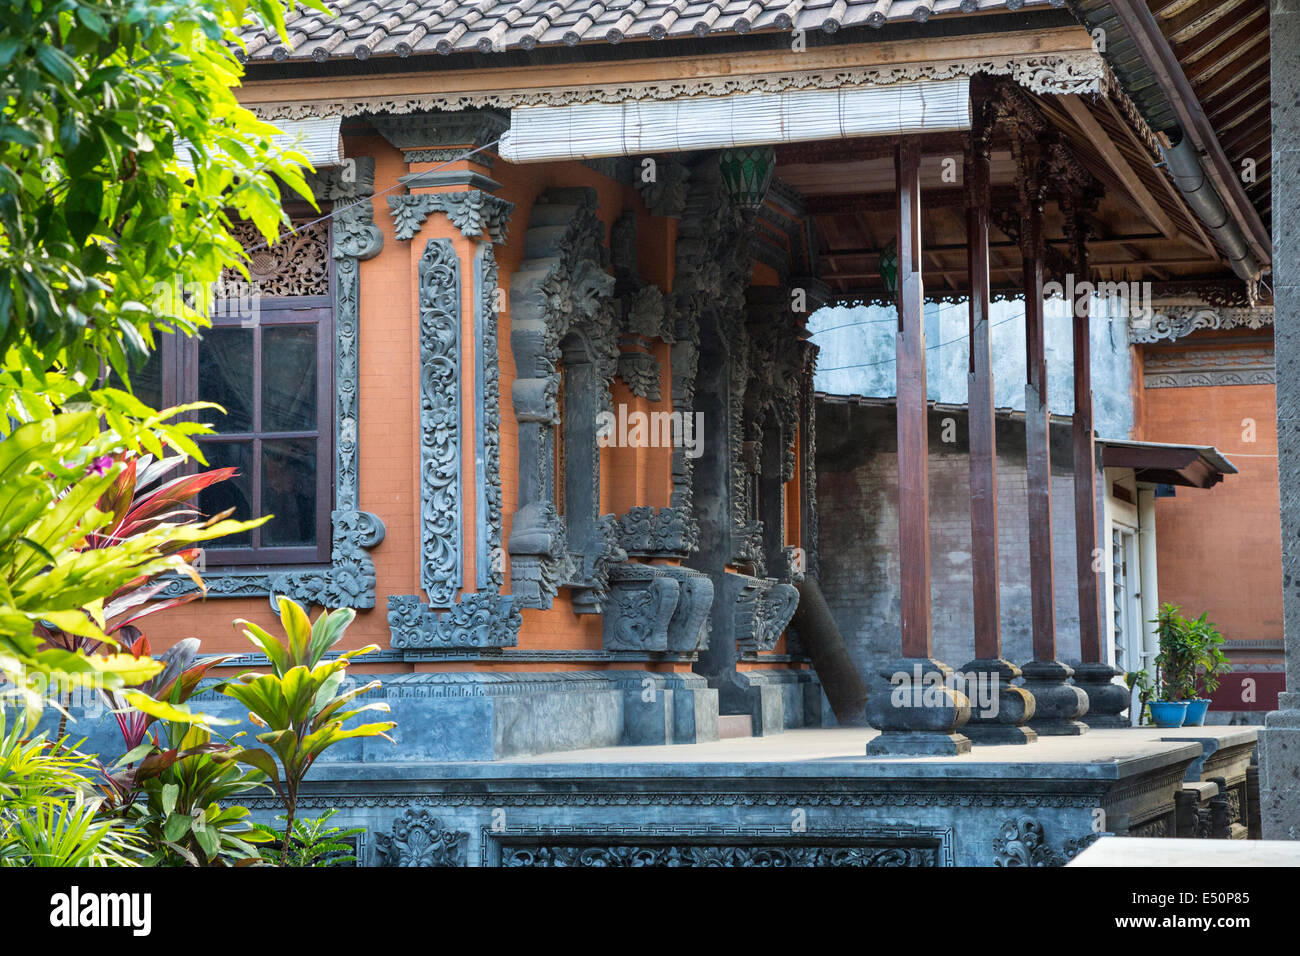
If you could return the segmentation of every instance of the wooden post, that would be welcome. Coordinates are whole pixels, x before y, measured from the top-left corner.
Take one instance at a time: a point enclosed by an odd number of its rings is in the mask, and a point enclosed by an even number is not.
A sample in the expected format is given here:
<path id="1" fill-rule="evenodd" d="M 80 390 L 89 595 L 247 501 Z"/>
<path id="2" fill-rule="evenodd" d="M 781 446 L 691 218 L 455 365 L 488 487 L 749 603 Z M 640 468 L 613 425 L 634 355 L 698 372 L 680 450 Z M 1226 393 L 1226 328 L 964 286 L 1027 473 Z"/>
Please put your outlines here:
<path id="1" fill-rule="evenodd" d="M 931 651 L 929 512 L 926 347 L 921 259 L 921 229 L 919 172 L 920 146 L 914 138 L 904 138 L 896 147 L 896 168 L 899 217 L 898 242 L 898 325 L 896 345 L 898 473 L 899 479 L 900 603 L 901 648 L 904 658 L 929 658 Z"/>
<path id="2" fill-rule="evenodd" d="M 973 121 L 966 164 L 968 285 L 970 359 L 968 371 L 968 421 L 971 515 L 971 566 L 973 595 L 974 659 L 962 667 L 973 712 L 962 732 L 975 743 L 1020 744 L 1035 742 L 1038 734 L 1023 725 L 1034 715 L 1034 699 L 1028 691 L 1012 683 L 1022 671 L 1002 657 L 1000 614 L 995 413 L 989 311 L 989 171 L 992 128 L 995 115 L 985 83 L 971 83 Z"/>
<path id="3" fill-rule="evenodd" d="M 972 545 L 971 550 L 975 659 L 992 660 L 1001 658 L 995 418 L 989 314 L 989 131 L 982 124 L 972 128 L 970 152 L 967 163 L 967 252 L 969 283 L 969 319 L 968 418 Z"/>
<path id="4" fill-rule="evenodd" d="M 1090 296 L 1080 295 L 1073 301 L 1073 465 L 1076 547 L 1081 660 L 1085 662 L 1103 662 L 1104 654 L 1098 579 L 1095 446 L 1090 351 Z M 1068 227 L 1071 249 L 1071 260 L 1076 284 L 1087 282 L 1089 275 L 1086 235 L 1087 225 L 1081 212 L 1068 210 Z"/>
<path id="5" fill-rule="evenodd" d="M 1050 420 L 1049 416 L 1044 316 L 1044 254 L 1043 215 L 1047 174 L 1045 144 L 1032 135 L 1022 142 L 1022 218 L 1023 282 L 1025 293 L 1027 381 L 1026 390 L 1026 474 L 1029 522 L 1030 582 L 1033 660 L 1023 667 L 1024 687 L 1035 697 L 1034 716 L 1028 724 L 1038 735 L 1078 735 L 1089 729 L 1077 719 L 1087 711 L 1088 698 L 1084 691 L 1069 682 L 1075 671 L 1057 659 L 1051 514 Z"/>
<path id="6" fill-rule="evenodd" d="M 1025 200 L 1022 210 L 1022 250 L 1027 374 L 1026 385 L 1026 474 L 1029 516 L 1030 586 L 1033 658 L 1038 661 L 1052 661 L 1056 658 L 1053 558 L 1051 530 L 1051 494 L 1050 439 L 1044 321 L 1043 261 L 1044 255 L 1043 215 L 1045 198 L 1045 180 L 1038 143 L 1026 143 L 1022 173 Z"/>
<path id="7" fill-rule="evenodd" d="M 967 696 L 953 685 L 953 669 L 931 657 L 930 576 L 927 402 L 919 176 L 920 150 L 918 139 L 904 136 L 897 145 L 895 154 L 899 218 L 898 241 L 898 323 L 896 339 L 898 476 L 899 480 L 900 607 L 901 657 L 879 672 L 896 687 L 911 685 L 899 701 L 895 693 L 874 695 L 868 702 L 867 718 L 881 733 L 866 744 L 867 755 L 953 755 L 970 751 L 971 740 L 957 732 L 971 716 Z"/>
<path id="8" fill-rule="evenodd" d="M 1093 727 L 1125 727 L 1129 722 L 1122 714 L 1129 706 L 1129 693 L 1113 679 L 1122 673 L 1106 662 L 1099 565 L 1104 550 L 1098 548 L 1096 499 L 1097 477 L 1090 352 L 1090 296 L 1077 295 L 1073 304 L 1073 465 L 1076 551 L 1081 665 L 1075 668 L 1074 682 L 1088 697 L 1088 724 Z M 1075 286 L 1089 281 L 1089 265 L 1086 245 L 1089 229 L 1085 213 L 1094 206 L 1098 191 L 1074 190 L 1064 205 Z"/>

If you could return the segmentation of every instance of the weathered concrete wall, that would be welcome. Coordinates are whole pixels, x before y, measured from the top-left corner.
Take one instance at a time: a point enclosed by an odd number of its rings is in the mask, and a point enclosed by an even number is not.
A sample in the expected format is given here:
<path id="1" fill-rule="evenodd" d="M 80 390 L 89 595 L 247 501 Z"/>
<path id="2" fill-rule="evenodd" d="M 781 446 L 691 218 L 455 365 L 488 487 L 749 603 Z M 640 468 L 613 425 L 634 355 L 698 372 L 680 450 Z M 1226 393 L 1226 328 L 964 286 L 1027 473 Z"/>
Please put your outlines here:
<path id="1" fill-rule="evenodd" d="M 875 306 L 854 308 L 825 308 L 812 315 L 808 326 L 819 349 L 816 389 L 830 394 L 887 397 L 895 396 L 895 311 L 891 308 Z M 1098 438 L 1130 438 L 1135 421 L 1132 385 L 1133 371 L 1125 317 L 1110 315 L 1106 300 L 1094 299 L 1091 328 L 1095 420 Z M 967 401 L 968 313 L 966 304 L 926 304 L 928 392 L 931 400 L 961 405 Z M 1001 408 L 1024 409 L 1025 364 L 1024 309 L 1022 301 L 992 302 L 990 311 L 994 362 L 995 404 Z M 1061 299 L 1046 302 L 1046 343 L 1050 409 L 1053 414 L 1073 414 L 1071 320 Z"/>
<path id="2" fill-rule="evenodd" d="M 821 586 L 855 662 L 875 693 L 887 685 L 877 672 L 887 660 L 900 656 L 897 479 L 894 409 L 826 401 L 819 403 L 818 495 L 821 528 L 820 551 Z M 970 549 L 969 460 L 965 417 L 933 412 L 930 419 L 930 504 L 932 624 L 935 656 L 957 668 L 974 658 Z M 1021 664 L 1031 659 L 1027 493 L 1022 422 L 1004 418 L 998 421 L 998 501 L 1003 651 L 1005 658 Z M 1068 428 L 1054 425 L 1052 508 L 1058 658 L 1068 662 L 1079 660 L 1072 484 Z M 945 444 L 945 429 L 955 440 Z"/>

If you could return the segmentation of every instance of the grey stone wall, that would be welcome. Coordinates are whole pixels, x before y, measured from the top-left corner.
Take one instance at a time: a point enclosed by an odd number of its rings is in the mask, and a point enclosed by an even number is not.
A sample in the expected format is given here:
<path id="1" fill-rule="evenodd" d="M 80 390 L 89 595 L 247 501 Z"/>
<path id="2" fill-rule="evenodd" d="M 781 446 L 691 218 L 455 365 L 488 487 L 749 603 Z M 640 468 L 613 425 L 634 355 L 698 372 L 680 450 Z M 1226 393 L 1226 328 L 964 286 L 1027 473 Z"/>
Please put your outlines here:
<path id="1" fill-rule="evenodd" d="M 896 446 L 893 408 L 822 401 L 819 405 L 818 497 L 821 519 L 821 587 L 855 662 L 875 693 L 888 685 L 877 673 L 885 661 L 900 656 Z M 930 419 L 932 621 L 935 656 L 958 668 L 974 657 L 970 551 L 969 465 L 965 415 L 935 410 Z M 1003 654 L 1019 665 L 1031 659 L 1027 500 L 1022 422 L 1004 418 L 998 422 L 998 500 Z M 1079 660 L 1071 464 L 1068 426 L 1053 426 L 1053 494 L 1052 509 L 1058 658 L 1069 662 Z M 945 419 L 957 441 L 944 443 Z"/>

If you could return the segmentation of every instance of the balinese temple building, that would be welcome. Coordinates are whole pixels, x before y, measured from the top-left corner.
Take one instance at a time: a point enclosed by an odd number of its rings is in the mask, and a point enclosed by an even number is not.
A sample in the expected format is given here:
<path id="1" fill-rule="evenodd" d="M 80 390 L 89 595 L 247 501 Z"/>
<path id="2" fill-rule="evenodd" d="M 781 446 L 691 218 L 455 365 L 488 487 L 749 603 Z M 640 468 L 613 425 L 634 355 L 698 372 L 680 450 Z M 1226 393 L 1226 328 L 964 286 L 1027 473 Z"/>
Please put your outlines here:
<path id="1" fill-rule="evenodd" d="M 352 668 L 381 678 L 397 741 L 363 741 L 313 768 L 301 813 L 340 807 L 337 823 L 364 826 L 362 863 L 423 866 L 684 864 L 905 865 L 1064 863 L 1099 834 L 1243 837 L 1260 827 L 1253 707 L 1219 703 L 1237 726 L 1131 728 L 1122 673 L 1154 666 L 1153 610 L 1166 598 L 1221 620 L 1240 669 L 1267 675 L 1281 660 L 1272 337 L 1267 16 L 1265 1 L 1064 3 L 1044 0 L 351 0 L 291 15 L 287 40 L 250 32 L 241 100 L 311 155 L 316 204 L 288 208 L 299 228 L 266 250 L 249 231 L 255 297 L 218 315 L 201 341 L 168 345 L 152 371 L 160 400 L 208 399 L 228 408 L 206 455 L 241 472 L 200 503 L 275 519 L 206 555 L 208 596 L 155 620 L 154 646 L 192 635 L 242 668 L 258 665 L 230 621 L 271 622 L 270 596 L 360 610 L 346 642 L 381 647 Z"/>

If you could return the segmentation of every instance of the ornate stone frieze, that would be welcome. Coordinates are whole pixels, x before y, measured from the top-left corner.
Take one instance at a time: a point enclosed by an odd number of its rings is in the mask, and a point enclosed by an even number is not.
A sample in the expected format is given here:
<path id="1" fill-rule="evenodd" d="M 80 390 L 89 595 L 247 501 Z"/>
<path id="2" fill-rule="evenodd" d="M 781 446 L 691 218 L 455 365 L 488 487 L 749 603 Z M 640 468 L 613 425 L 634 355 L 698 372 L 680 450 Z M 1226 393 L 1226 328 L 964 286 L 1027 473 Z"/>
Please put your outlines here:
<path id="1" fill-rule="evenodd" d="M 417 234 L 428 216 L 435 212 L 443 212 L 465 237 L 478 239 L 486 235 L 494 243 L 504 243 L 513 204 L 483 191 L 475 189 L 463 191 L 432 193 L 416 193 L 405 195 L 389 195 L 388 200 L 395 227 L 395 237 L 400 240 L 409 240 Z"/>
<path id="2" fill-rule="evenodd" d="M 388 599 L 388 618 L 392 647 L 404 650 L 422 649 L 506 647 L 515 647 L 522 617 L 511 595 L 501 596 L 488 591 L 463 595 L 450 609 L 441 615 L 414 595 L 390 595 Z"/>
<path id="3" fill-rule="evenodd" d="M 463 582 L 460 349 L 461 307 L 460 262 L 451 239 L 429 239 L 418 268 L 420 375 L 420 497 L 421 584 L 434 607 L 449 607 Z"/>
<path id="4" fill-rule="evenodd" d="M 511 398 L 519 428 L 520 497 L 508 544 L 511 560 L 512 591 L 525 607 L 549 607 L 560 586 L 570 584 L 589 595 L 574 595 L 586 611 L 598 611 L 608 566 L 626 558 L 617 545 L 617 526 L 612 516 L 599 516 L 599 450 L 596 444 L 596 414 L 610 406 L 609 385 L 616 371 L 617 354 L 612 293 L 615 279 L 608 271 L 603 225 L 595 215 L 595 190 L 553 188 L 544 193 L 533 209 L 524 247 L 529 253 L 511 282 L 511 341 L 517 372 Z M 557 490 L 554 466 L 560 411 L 558 400 L 562 380 L 566 412 L 564 432 L 565 487 Z M 555 506 L 557 492 L 564 495 L 565 514 L 562 520 Z"/>
<path id="5" fill-rule="evenodd" d="M 476 410 L 476 472 L 478 491 L 476 512 L 477 532 L 476 574 L 478 589 L 500 591 L 504 577 L 503 530 L 503 511 L 500 452 L 501 399 L 498 336 L 498 270 L 493 246 L 485 243 L 479 246 L 475 257 Z"/>
<path id="6" fill-rule="evenodd" d="M 692 552 L 698 546 L 699 526 L 689 513 L 679 507 L 657 508 L 646 506 L 636 506 L 618 518 L 618 543 L 629 555 L 645 557 L 683 556 Z"/>
<path id="7" fill-rule="evenodd" d="M 1153 310 L 1152 314 L 1133 317 L 1129 319 L 1129 340 L 1135 344 L 1151 343 L 1167 340 L 1172 341 L 1199 330 L 1224 330 L 1240 328 L 1256 330 L 1274 326 L 1273 306 L 1255 307 L 1162 306 Z"/>
<path id="8" fill-rule="evenodd" d="M 390 835 L 378 835 L 376 843 L 376 863 L 381 866 L 398 867 L 465 867 L 465 852 L 468 836 L 464 831 L 443 830 L 427 808 L 410 808 L 395 820 Z"/>
<path id="9" fill-rule="evenodd" d="M 433 92 L 408 95 L 291 101 L 254 105 L 253 112 L 265 119 L 300 119 L 323 115 L 400 114 L 442 110 L 452 112 L 484 107 L 561 106 L 577 103 L 621 103 L 633 100 L 668 100 L 742 93 L 889 85 L 895 83 L 972 76 L 978 73 L 1010 77 L 1033 93 L 1070 94 L 1094 94 L 1105 92 L 1113 82 L 1102 55 L 1086 51 L 1059 53 L 1040 53 L 824 70 L 733 76 L 683 78 L 665 82 L 628 83 L 560 88 L 494 90 L 479 92 Z"/>
<path id="10" fill-rule="evenodd" d="M 1007 820 L 999 829 L 999 834 L 993 841 L 994 865 L 1004 867 L 1053 867 L 1062 866 L 1097 839 L 1100 834 L 1092 833 L 1079 838 L 1065 841 L 1061 854 L 1054 851 L 1047 842 L 1042 824 L 1030 818 L 1024 817 Z"/>
<path id="11" fill-rule="evenodd" d="M 204 574 L 208 597 L 243 597 L 282 594 L 308 605 L 365 609 L 375 606 L 376 571 L 368 551 L 385 540 L 385 525 L 377 515 L 359 509 L 359 412 L 360 262 L 374 257 L 382 249 L 383 235 L 373 217 L 374 162 L 372 157 L 357 157 L 346 171 L 338 166 L 305 176 L 317 202 L 334 202 L 338 208 L 330 223 L 330 253 L 335 263 L 333 290 L 335 416 L 334 421 L 334 509 L 331 516 L 331 562 L 328 566 L 278 571 L 211 571 Z M 168 597 L 193 591 L 196 585 L 186 577 L 170 581 L 159 596 Z"/>
<path id="12" fill-rule="evenodd" d="M 937 847 L 893 846 L 825 846 L 700 843 L 669 842 L 661 844 L 600 845 L 547 843 L 502 846 L 501 866 L 512 867 L 933 867 L 938 865 Z"/>
<path id="13" fill-rule="evenodd" d="M 1274 384 L 1276 380 L 1273 347 L 1267 346 L 1193 348 L 1170 350 L 1148 350 L 1143 359 L 1143 383 L 1145 388 L 1195 387 Z"/>

